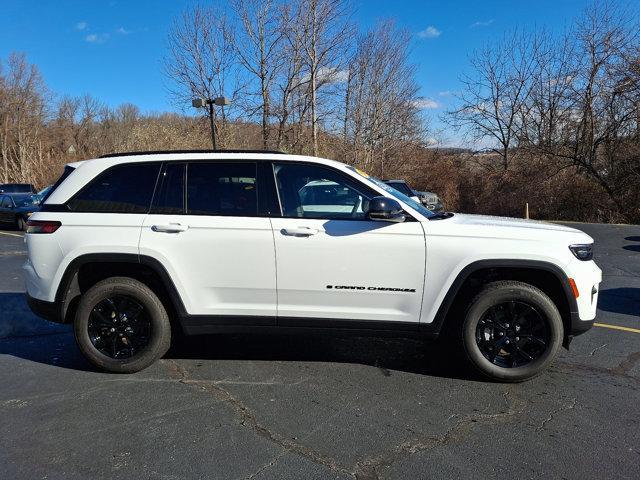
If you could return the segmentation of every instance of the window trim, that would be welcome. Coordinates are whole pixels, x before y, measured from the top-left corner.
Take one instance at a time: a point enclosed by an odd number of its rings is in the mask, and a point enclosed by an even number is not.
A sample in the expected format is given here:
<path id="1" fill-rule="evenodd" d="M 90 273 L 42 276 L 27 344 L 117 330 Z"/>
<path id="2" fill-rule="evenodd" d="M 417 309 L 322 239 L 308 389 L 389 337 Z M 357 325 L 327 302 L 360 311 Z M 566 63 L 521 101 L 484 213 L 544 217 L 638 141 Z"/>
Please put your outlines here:
<path id="1" fill-rule="evenodd" d="M 129 215 L 144 215 L 148 214 L 152 206 L 156 190 L 158 186 L 158 181 L 162 167 L 162 161 L 159 161 L 154 161 L 132 162 L 119 163 L 111 166 L 102 171 L 94 177 L 63 204 L 66 211 L 74 213 L 114 214 Z M 136 166 L 138 165 L 157 165 L 158 169 L 152 192 L 151 198 L 149 204 L 144 212 L 101 211 L 75 210 L 71 208 L 71 202 L 93 185 L 95 182 L 115 169 L 126 166 Z"/>

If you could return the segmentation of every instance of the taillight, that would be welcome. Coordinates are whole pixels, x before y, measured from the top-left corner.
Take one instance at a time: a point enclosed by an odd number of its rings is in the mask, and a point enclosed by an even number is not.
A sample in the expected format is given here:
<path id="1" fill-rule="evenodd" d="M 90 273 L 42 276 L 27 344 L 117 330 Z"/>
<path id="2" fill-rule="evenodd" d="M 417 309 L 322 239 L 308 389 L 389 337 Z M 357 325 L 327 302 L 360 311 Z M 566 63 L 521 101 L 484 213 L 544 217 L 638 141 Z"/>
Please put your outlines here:
<path id="1" fill-rule="evenodd" d="M 57 221 L 45 221 L 29 220 L 27 223 L 27 228 L 26 233 L 33 234 L 48 234 L 53 233 L 61 226 L 61 222 Z"/>

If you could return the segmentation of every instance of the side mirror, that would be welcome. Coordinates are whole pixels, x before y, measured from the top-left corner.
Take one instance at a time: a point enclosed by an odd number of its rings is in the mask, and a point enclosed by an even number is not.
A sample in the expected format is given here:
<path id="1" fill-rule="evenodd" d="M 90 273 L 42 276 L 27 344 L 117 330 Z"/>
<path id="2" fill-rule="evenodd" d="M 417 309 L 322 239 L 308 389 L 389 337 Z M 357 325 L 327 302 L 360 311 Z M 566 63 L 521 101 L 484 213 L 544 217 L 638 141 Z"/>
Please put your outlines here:
<path id="1" fill-rule="evenodd" d="M 372 198 L 369 202 L 369 206 L 367 212 L 367 216 L 370 220 L 377 221 L 402 222 L 406 219 L 402 208 L 398 201 L 394 199 L 382 196 Z"/>

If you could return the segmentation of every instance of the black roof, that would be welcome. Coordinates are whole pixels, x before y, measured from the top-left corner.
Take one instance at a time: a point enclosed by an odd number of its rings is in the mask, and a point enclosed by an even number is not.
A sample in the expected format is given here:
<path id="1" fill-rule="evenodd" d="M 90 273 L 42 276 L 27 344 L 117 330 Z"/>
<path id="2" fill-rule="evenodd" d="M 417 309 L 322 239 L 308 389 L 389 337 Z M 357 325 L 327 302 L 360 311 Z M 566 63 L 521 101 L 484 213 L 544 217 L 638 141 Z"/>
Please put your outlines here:
<path id="1" fill-rule="evenodd" d="M 98 158 L 107 158 L 125 156 L 150 155 L 155 154 L 172 154 L 205 153 L 259 153 L 282 154 L 287 154 L 285 152 L 274 150 L 248 150 L 236 149 L 228 150 L 198 149 L 193 150 L 168 150 L 146 151 L 121 152 L 102 155 Z"/>

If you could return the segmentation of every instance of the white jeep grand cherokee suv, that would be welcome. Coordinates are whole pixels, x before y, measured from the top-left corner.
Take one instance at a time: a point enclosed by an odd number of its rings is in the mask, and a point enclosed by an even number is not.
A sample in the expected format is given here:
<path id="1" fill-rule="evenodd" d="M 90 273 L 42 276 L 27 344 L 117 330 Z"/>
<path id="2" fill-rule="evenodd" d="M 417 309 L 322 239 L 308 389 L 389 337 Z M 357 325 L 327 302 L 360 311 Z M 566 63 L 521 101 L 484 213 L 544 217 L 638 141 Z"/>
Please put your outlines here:
<path id="1" fill-rule="evenodd" d="M 340 329 L 435 336 L 446 332 L 475 369 L 492 380 L 519 381 L 535 376 L 552 361 L 561 345 L 593 325 L 601 272 L 592 260 L 593 239 L 582 232 L 563 226 L 515 219 L 433 212 L 363 172 L 335 161 L 278 152 L 156 152 L 110 155 L 97 159 L 70 164 L 27 225 L 28 260 L 24 266 L 29 304 L 35 313 L 47 319 L 72 324 L 80 351 L 96 366 L 111 372 L 136 372 L 162 357 L 170 346 L 172 331 L 190 334 L 267 329 Z"/>

